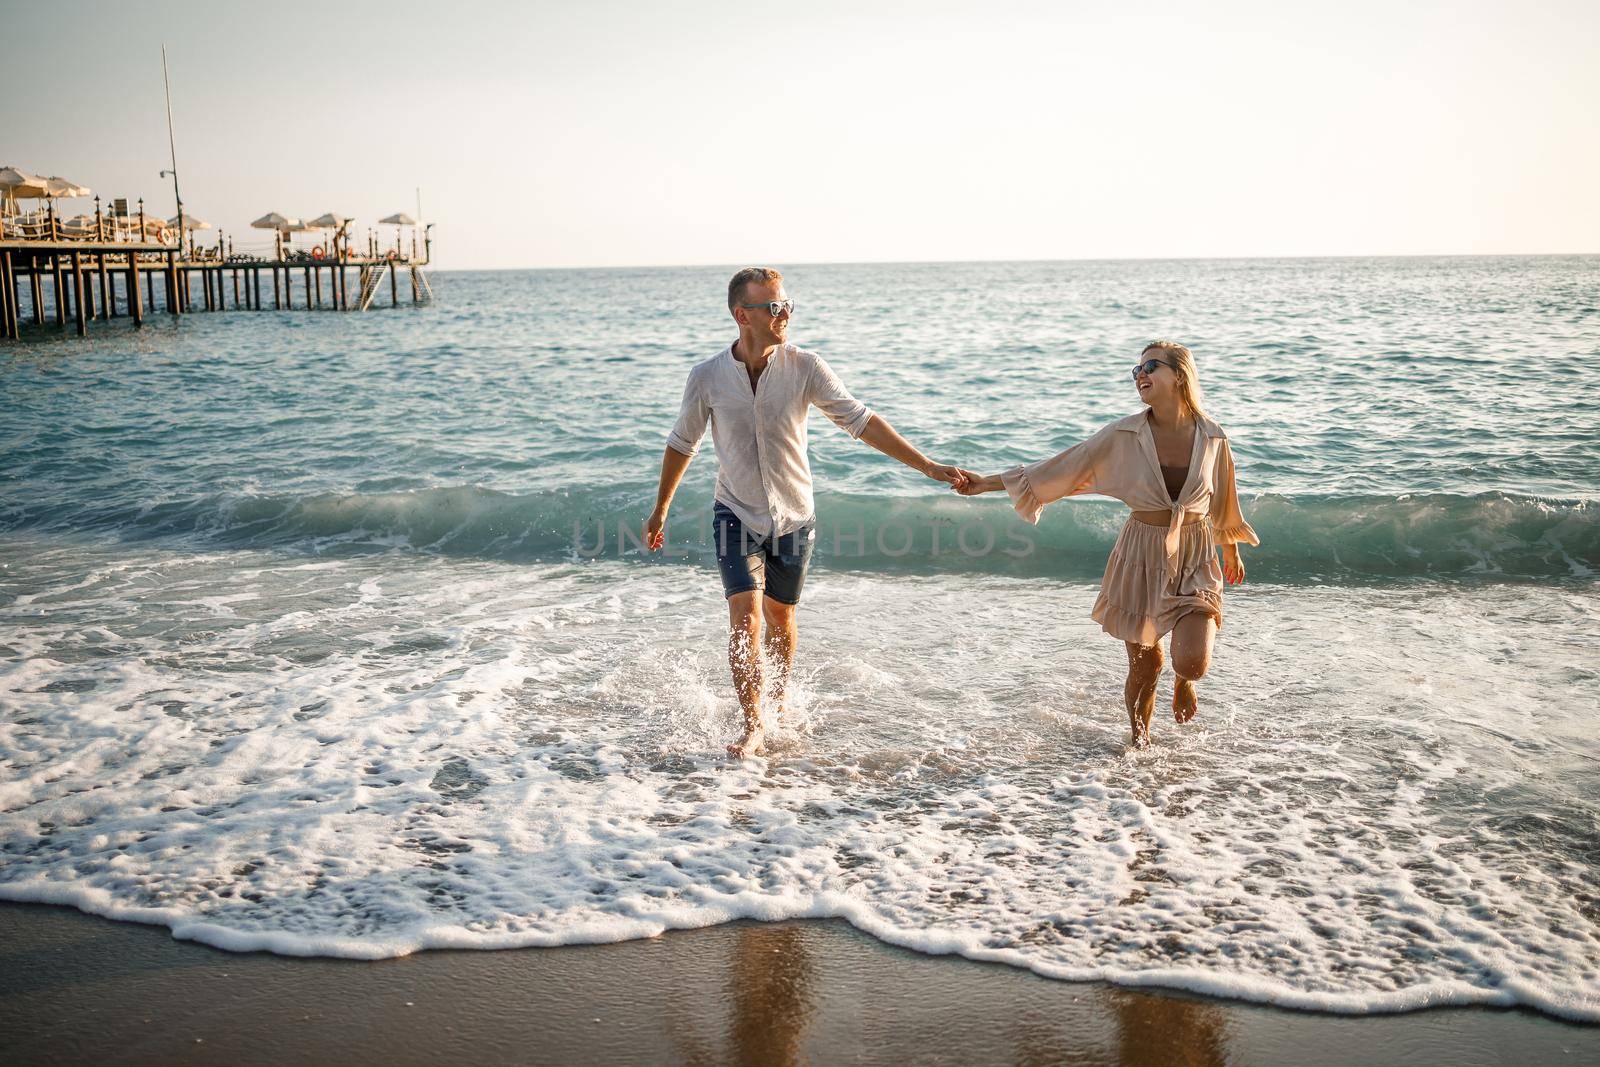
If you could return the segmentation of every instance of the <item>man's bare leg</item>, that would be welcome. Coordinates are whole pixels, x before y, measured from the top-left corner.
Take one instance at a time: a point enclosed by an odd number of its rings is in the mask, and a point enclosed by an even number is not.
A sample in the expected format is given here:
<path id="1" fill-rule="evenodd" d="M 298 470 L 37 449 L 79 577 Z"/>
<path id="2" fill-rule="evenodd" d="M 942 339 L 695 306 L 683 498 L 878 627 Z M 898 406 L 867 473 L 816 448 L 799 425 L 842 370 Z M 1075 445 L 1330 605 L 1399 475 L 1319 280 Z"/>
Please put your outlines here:
<path id="1" fill-rule="evenodd" d="M 1128 675 L 1125 684 L 1125 703 L 1129 716 L 1134 748 L 1147 748 L 1150 743 L 1149 725 L 1153 712 L 1157 684 L 1164 660 L 1159 645 L 1145 646 L 1132 642 L 1125 642 L 1129 662 Z"/>
<path id="2" fill-rule="evenodd" d="M 1212 647 L 1217 627 L 1214 617 L 1203 612 L 1191 612 L 1178 620 L 1171 637 L 1171 659 L 1176 679 L 1174 688 L 1173 707 L 1175 721 L 1181 724 L 1192 721 L 1198 709 L 1198 700 L 1194 685 L 1208 670 Z"/>
<path id="3" fill-rule="evenodd" d="M 767 661 L 772 667 L 771 694 L 775 711 L 772 721 L 774 727 L 782 723 L 786 710 L 786 688 L 792 669 L 794 654 L 798 636 L 797 607 L 763 596 L 762 601 L 763 625 L 763 645 Z"/>
<path id="4" fill-rule="evenodd" d="M 762 683 L 762 666 L 759 651 L 761 636 L 761 614 L 756 603 L 761 594 L 758 590 L 733 595 L 728 598 L 730 627 L 728 650 L 730 668 L 744 720 L 744 732 L 737 741 L 727 746 L 728 753 L 736 759 L 759 754 L 764 746 L 764 726 L 761 713 Z"/>

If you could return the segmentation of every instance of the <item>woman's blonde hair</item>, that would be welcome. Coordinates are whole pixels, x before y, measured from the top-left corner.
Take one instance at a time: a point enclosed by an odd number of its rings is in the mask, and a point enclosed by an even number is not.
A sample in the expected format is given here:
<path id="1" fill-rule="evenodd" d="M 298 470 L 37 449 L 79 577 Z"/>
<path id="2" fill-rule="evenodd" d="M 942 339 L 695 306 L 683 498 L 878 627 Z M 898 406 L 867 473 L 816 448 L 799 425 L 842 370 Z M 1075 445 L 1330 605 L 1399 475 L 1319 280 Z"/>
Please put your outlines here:
<path id="1" fill-rule="evenodd" d="M 1209 418 L 1204 409 L 1197 367 L 1191 351 L 1185 346 L 1169 340 L 1153 340 L 1141 350 L 1141 358 L 1154 351 L 1177 373 L 1180 398 L 1191 413 L 1202 418 Z"/>

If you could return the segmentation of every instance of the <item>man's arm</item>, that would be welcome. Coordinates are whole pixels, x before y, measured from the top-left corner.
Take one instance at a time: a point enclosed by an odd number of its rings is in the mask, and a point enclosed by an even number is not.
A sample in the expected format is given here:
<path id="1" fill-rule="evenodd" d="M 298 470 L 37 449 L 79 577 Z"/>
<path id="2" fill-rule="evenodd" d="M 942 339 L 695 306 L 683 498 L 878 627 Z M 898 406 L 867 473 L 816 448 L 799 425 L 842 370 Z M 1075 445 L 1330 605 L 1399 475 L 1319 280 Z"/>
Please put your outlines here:
<path id="1" fill-rule="evenodd" d="M 884 454 L 931 478 L 960 487 L 966 480 L 965 472 L 956 467 L 938 464 L 930 460 L 902 437 L 885 419 L 874 413 L 860 435 L 860 439 Z"/>
<path id="2" fill-rule="evenodd" d="M 952 485 L 962 486 L 966 484 L 965 474 L 956 467 L 934 463 L 898 434 L 888 422 L 851 396 L 824 359 L 816 357 L 813 365 L 808 399 L 848 434 L 866 442 L 879 451 L 930 477 Z"/>
<path id="3" fill-rule="evenodd" d="M 659 550 L 664 543 L 664 530 L 671 501 L 693 457 L 668 446 L 664 451 L 656 504 L 645 525 L 646 545 L 652 551 Z"/>

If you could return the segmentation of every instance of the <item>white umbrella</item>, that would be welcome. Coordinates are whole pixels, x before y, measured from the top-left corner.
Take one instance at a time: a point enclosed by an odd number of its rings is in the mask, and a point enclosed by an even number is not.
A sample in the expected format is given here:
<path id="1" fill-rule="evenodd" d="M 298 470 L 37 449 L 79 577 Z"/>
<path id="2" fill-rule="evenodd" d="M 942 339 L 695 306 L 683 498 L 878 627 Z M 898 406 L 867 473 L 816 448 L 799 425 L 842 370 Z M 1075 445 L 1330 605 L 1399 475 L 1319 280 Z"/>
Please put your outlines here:
<path id="1" fill-rule="evenodd" d="M 209 229 L 213 228 L 211 223 L 186 214 L 182 218 L 182 225 L 185 230 Z M 175 216 L 167 221 L 166 225 L 174 227 L 179 226 L 179 217 Z"/>
<path id="2" fill-rule="evenodd" d="M 349 217 L 338 216 L 330 212 L 309 221 L 305 224 L 307 228 L 314 228 L 337 229 L 349 221 Z"/>
<path id="3" fill-rule="evenodd" d="M 22 199 L 43 198 L 49 195 L 47 188 L 48 179 L 14 167 L 0 167 L 0 188 L 7 199 Z"/>
<path id="4" fill-rule="evenodd" d="M 48 196 L 47 187 L 48 179 L 14 167 L 0 167 L 0 197 L 8 207 L 8 213 L 15 211 L 14 201 L 18 199 L 36 199 Z"/>
<path id="5" fill-rule="evenodd" d="M 92 190 L 57 176 L 52 176 L 46 179 L 46 191 L 45 196 L 49 198 L 67 198 L 86 197 L 92 195 Z"/>
<path id="6" fill-rule="evenodd" d="M 98 223 L 93 215 L 81 214 L 60 224 L 61 231 L 69 236 L 80 237 L 86 237 L 98 234 Z"/>

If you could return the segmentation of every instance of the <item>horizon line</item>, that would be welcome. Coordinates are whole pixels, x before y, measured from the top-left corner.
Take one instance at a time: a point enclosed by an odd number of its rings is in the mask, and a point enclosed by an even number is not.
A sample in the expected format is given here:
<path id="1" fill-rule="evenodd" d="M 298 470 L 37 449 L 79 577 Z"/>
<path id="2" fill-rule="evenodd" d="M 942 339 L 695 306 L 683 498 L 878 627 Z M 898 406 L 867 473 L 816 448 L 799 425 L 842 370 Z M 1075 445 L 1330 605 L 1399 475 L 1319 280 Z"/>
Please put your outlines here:
<path id="1" fill-rule="evenodd" d="M 1305 260 L 1414 259 L 1490 259 L 1579 258 L 1600 256 L 1600 252 L 1442 253 L 1395 253 L 1373 254 L 1358 253 L 1196 256 L 1135 256 L 992 258 L 966 259 L 846 260 L 766 261 L 785 262 L 792 267 L 835 266 L 933 266 L 937 265 L 1178 262 L 1227 262 Z M 624 263 L 565 266 L 451 267 L 432 267 L 433 273 L 472 272 L 571 271 L 594 270 L 738 268 L 733 260 L 671 263 Z"/>

